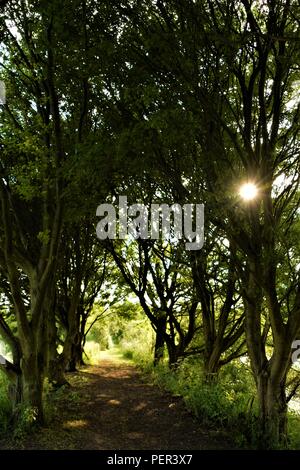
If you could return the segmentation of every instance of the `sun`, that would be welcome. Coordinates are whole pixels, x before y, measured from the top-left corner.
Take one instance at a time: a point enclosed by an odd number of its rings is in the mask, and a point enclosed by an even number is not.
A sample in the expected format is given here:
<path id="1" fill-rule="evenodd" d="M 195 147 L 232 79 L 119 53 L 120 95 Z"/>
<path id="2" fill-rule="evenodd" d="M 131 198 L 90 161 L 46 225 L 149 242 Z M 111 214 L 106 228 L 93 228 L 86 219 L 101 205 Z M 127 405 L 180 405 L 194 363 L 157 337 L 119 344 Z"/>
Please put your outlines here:
<path id="1" fill-rule="evenodd" d="M 256 195 L 257 197 L 258 191 L 257 186 L 253 183 L 249 182 L 242 185 L 239 191 L 239 195 L 246 201 L 249 201 L 255 199 Z"/>

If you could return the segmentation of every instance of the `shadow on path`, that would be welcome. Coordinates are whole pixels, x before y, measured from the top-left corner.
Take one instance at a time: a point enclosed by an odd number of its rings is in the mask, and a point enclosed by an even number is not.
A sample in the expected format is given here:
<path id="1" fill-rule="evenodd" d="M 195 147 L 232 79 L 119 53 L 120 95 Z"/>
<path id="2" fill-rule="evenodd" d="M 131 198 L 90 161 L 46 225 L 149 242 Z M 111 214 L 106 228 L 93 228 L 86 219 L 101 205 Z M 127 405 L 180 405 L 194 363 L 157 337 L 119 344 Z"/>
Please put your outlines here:
<path id="1" fill-rule="evenodd" d="M 144 383 L 140 372 L 132 365 L 124 361 L 117 361 L 109 359 L 104 359 L 99 366 L 88 366 L 77 372 L 68 375 L 72 387 L 61 395 L 52 406 L 55 407 L 55 417 L 47 427 L 27 438 L 22 447 L 28 449 L 82 449 L 105 450 L 165 450 L 228 449 L 233 448 L 228 439 L 220 433 L 206 430 L 187 411 L 181 399 L 164 392 L 150 384 Z"/>

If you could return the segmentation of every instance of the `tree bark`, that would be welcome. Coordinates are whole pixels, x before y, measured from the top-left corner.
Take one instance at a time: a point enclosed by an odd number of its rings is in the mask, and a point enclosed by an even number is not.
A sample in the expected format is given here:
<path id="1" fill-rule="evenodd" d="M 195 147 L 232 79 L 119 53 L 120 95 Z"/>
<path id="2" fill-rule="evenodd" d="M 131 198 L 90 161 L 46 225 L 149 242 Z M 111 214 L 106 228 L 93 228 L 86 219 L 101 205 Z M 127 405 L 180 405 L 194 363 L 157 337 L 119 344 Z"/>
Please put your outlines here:
<path id="1" fill-rule="evenodd" d="M 272 357 L 269 360 L 266 355 L 265 346 L 265 340 L 261 332 L 262 291 L 261 270 L 259 263 L 252 263 L 250 266 L 248 286 L 245 298 L 246 313 L 245 322 L 245 331 L 250 361 L 256 384 L 259 415 L 258 443 L 261 448 L 268 449 L 279 447 L 286 443 L 287 419 L 287 407 L 285 391 L 287 374 L 290 364 L 290 358 L 291 346 L 288 335 L 286 334 L 284 324 L 281 332 L 274 337 L 274 348 Z"/>
<path id="2" fill-rule="evenodd" d="M 211 350 L 207 351 L 205 351 L 204 358 L 204 379 L 207 383 L 211 383 L 216 381 L 218 377 L 219 370 L 221 365 L 220 363 L 220 359 L 222 352 L 222 351 L 219 345 L 214 344 Z"/>
<path id="3" fill-rule="evenodd" d="M 178 362 L 180 355 L 179 350 L 175 343 L 171 340 L 169 341 L 167 341 L 168 357 L 169 357 L 168 362 L 169 368 L 172 369 L 176 369 L 177 365 L 178 367 Z"/>
<path id="4" fill-rule="evenodd" d="M 29 408 L 32 413 L 32 419 L 35 424 L 43 424 L 44 420 L 43 405 L 43 375 L 41 371 L 41 367 L 39 355 L 34 349 L 29 355 L 24 355 L 21 360 L 22 381 L 23 403 L 24 405 Z"/>
<path id="5" fill-rule="evenodd" d="M 280 384 L 274 383 L 266 371 L 263 371 L 257 378 L 257 389 L 259 405 L 259 432 L 258 436 L 259 440 L 259 446 L 264 449 L 277 447 L 286 443 L 287 429 L 287 406 L 285 392 L 285 382 Z"/>
<path id="6" fill-rule="evenodd" d="M 69 372 L 74 372 L 77 370 L 77 366 L 80 365 L 81 346 L 78 332 L 74 337 L 71 345 L 70 352 L 70 356 L 67 362 L 66 367 L 66 371 Z"/>
<path id="7" fill-rule="evenodd" d="M 164 318 L 157 320 L 156 329 L 156 334 L 154 350 L 154 366 L 156 366 L 162 362 L 164 355 L 165 338 L 166 330 L 166 320 L 167 319 Z"/>
<path id="8" fill-rule="evenodd" d="M 65 376 L 65 369 L 64 364 L 60 356 L 57 351 L 57 328 L 55 322 L 55 309 L 54 304 L 48 313 L 48 349 L 47 372 L 49 383 L 55 388 L 59 388 L 65 385 L 68 385 L 68 382 Z"/>
<path id="9" fill-rule="evenodd" d="M 83 358 L 83 348 L 82 344 L 83 340 L 81 339 L 81 335 L 79 335 L 79 338 L 77 342 L 73 345 L 72 352 L 72 360 L 75 365 L 75 367 L 80 366 L 84 366 L 85 364 Z"/>

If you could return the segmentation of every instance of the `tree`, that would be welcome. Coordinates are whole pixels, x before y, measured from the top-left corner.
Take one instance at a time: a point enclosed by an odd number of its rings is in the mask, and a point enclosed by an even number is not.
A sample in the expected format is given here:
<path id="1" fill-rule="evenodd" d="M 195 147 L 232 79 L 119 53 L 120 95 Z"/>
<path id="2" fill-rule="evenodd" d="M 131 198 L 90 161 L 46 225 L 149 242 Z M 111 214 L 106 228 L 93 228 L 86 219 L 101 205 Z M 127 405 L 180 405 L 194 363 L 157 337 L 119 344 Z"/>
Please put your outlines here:
<path id="1" fill-rule="evenodd" d="M 83 364 L 83 350 L 86 333 L 87 320 L 92 311 L 93 305 L 103 287 L 106 276 L 106 256 L 91 229 L 91 225 L 87 220 L 81 222 L 80 226 L 72 224 L 67 231 L 65 227 L 60 248 L 60 262 L 58 267 L 53 309 L 54 318 L 51 319 L 50 331 L 54 327 L 59 330 L 52 335 L 51 345 L 52 351 L 52 363 L 50 367 L 50 380 L 57 386 L 67 383 L 64 377 L 64 371 L 75 371 L 77 366 Z M 61 354 L 57 355 L 58 341 L 63 347 Z M 55 327 L 55 321 L 58 322 L 59 328 Z"/>
<path id="2" fill-rule="evenodd" d="M 44 303 L 54 270 L 61 226 L 62 208 L 60 193 L 62 181 L 57 172 L 65 156 L 61 136 L 61 125 L 57 97 L 53 81 L 54 68 L 52 50 L 52 28 L 48 24 L 47 39 L 48 61 L 42 65 L 36 50 L 31 47 L 32 54 L 30 58 L 7 27 L 5 38 L 15 56 L 20 69 L 26 70 L 35 77 L 35 81 L 28 83 L 27 73 L 16 75 L 16 68 L 11 61 L 9 73 L 16 79 L 10 85 L 15 87 L 15 93 L 22 101 L 22 107 L 17 118 L 9 105 L 5 108 L 10 110 L 2 128 L 1 177 L 1 216 L 3 224 L 1 231 L 0 252 L 1 264 L 6 270 L 16 317 L 21 355 L 21 365 L 23 387 L 22 394 L 23 402 L 34 410 L 37 423 L 43 421 L 42 395 L 44 367 L 43 343 L 45 339 L 44 316 L 46 307 Z M 23 22 L 23 41 L 28 46 L 32 46 L 29 26 L 26 14 L 19 19 L 19 24 Z M 22 275 L 28 278 L 31 305 L 27 306 L 22 295 L 21 280 Z M 47 86 L 36 74 L 32 61 L 47 68 L 48 76 Z M 22 97 L 21 87 L 28 86 L 29 96 L 34 96 L 36 107 L 32 105 L 28 97 Z M 14 118 L 14 134 L 8 132 L 7 121 Z M 43 130 L 38 137 L 34 136 L 34 126 Z M 52 133 L 49 128 L 52 123 L 54 128 Z M 35 160 L 35 169 L 31 164 Z"/>
<path id="3" fill-rule="evenodd" d="M 238 279 L 235 270 L 235 262 L 236 252 L 232 245 L 227 240 L 217 239 L 217 232 L 212 230 L 211 234 L 214 241 L 207 235 L 206 244 L 202 251 L 194 253 L 192 262 L 195 284 L 201 307 L 203 330 L 204 354 L 204 372 L 207 379 L 211 380 L 216 378 L 220 368 L 234 359 L 246 354 L 244 335 L 244 309 L 238 285 Z M 226 240 L 229 245 L 227 249 L 224 245 Z"/>
<path id="4" fill-rule="evenodd" d="M 137 297 L 156 334 L 154 353 L 154 364 L 157 365 L 163 357 L 164 345 L 166 344 L 168 352 L 169 364 L 172 367 L 176 365 L 179 359 L 188 353 L 188 348 L 196 332 L 197 306 L 193 291 L 186 278 L 185 266 L 180 259 L 181 248 L 172 248 L 168 243 L 163 245 L 146 240 L 137 240 L 126 244 L 114 243 L 108 240 L 105 245 L 111 254 L 125 281 Z"/>
<path id="5" fill-rule="evenodd" d="M 85 2 L 69 1 L 64 7 L 66 18 L 61 13 L 60 2 L 25 2 L 21 0 L 7 7 L 5 29 L 2 68 L 7 87 L 8 101 L 4 108 L 1 135 L 0 198 L 1 204 L 0 215 L 3 223 L 0 232 L 0 261 L 9 284 L 10 294 L 14 306 L 13 310 L 17 323 L 17 335 L 20 347 L 20 363 L 23 387 L 22 402 L 36 411 L 36 422 L 43 422 L 42 392 L 44 376 L 47 372 L 47 346 L 49 342 L 48 329 L 55 284 L 60 241 L 66 215 L 74 211 L 74 201 L 79 177 L 73 183 L 74 168 L 78 168 L 78 155 L 82 156 L 82 148 L 86 143 L 91 123 L 97 127 L 92 118 L 87 81 L 91 73 L 90 62 L 79 70 L 77 65 L 91 53 L 92 46 L 87 37 L 87 14 Z M 28 288 L 25 296 L 21 285 L 25 276 Z M 69 24 L 69 32 L 63 28 L 67 17 Z M 76 45 L 72 34 L 76 29 Z M 76 81 L 69 80 L 73 72 Z M 12 29 L 11 24 L 16 28 L 17 33 Z"/>
<path id="6" fill-rule="evenodd" d="M 258 199 L 237 209 L 228 208 L 229 220 L 226 229 L 233 237 L 246 260 L 246 266 L 241 275 L 245 305 L 245 327 L 248 351 L 257 387 L 262 432 L 265 446 L 276 444 L 286 437 L 286 377 L 291 364 L 292 344 L 298 333 L 300 324 L 299 305 L 299 278 L 295 264 L 284 262 L 284 237 L 289 243 L 288 251 L 297 251 L 294 237 L 295 223 L 298 219 L 295 209 L 298 199 L 299 182 L 297 140 L 299 108 L 299 102 L 292 99 L 298 53 L 296 36 L 294 32 L 297 27 L 295 2 L 269 2 L 266 6 L 243 1 L 236 5 L 230 4 L 234 14 L 231 20 L 227 17 L 225 22 L 224 12 L 210 5 L 216 16 L 212 16 L 212 27 L 219 27 L 225 38 L 234 37 L 231 47 L 222 47 L 224 60 L 231 76 L 230 87 L 235 93 L 230 94 L 224 104 L 226 120 L 222 117 L 216 120 L 219 129 L 223 131 L 222 146 L 230 145 L 235 151 L 235 161 L 231 162 L 236 173 L 257 184 L 259 191 Z M 262 332 L 263 299 L 265 298 L 273 341 L 272 357 L 267 356 L 265 336 Z M 290 273 L 282 286 L 279 273 L 282 268 Z M 279 175 L 283 176 L 283 188 L 279 189 L 277 181 Z M 234 132 L 230 121 L 234 123 L 240 134 Z M 243 169 L 237 173 L 238 166 Z"/>
<path id="7" fill-rule="evenodd" d="M 293 0 L 261 2 L 243 0 L 236 2 L 229 0 L 218 2 L 184 2 L 176 1 L 151 3 L 147 9 L 138 10 L 136 2 L 126 14 L 138 27 L 126 30 L 125 41 L 135 44 L 131 50 L 133 69 L 148 71 L 155 97 L 160 103 L 159 114 L 163 115 L 162 106 L 166 104 L 165 96 L 173 95 L 173 108 L 181 106 L 181 130 L 186 132 L 185 148 L 161 158 L 161 145 L 157 143 L 167 120 L 160 121 L 153 119 L 153 104 L 149 105 L 150 114 L 146 123 L 144 106 L 140 120 L 147 129 L 142 137 L 151 140 L 156 166 L 164 171 L 164 177 L 173 177 L 177 194 L 182 195 L 181 184 L 187 178 L 197 184 L 201 179 L 202 195 L 211 220 L 235 246 L 234 266 L 241 284 L 245 308 L 245 323 L 247 347 L 257 388 L 262 442 L 267 447 L 283 441 L 286 435 L 286 377 L 291 364 L 291 347 L 299 332 L 299 276 L 296 263 L 291 262 L 290 253 L 299 253 L 294 230 L 298 223 L 299 167 L 298 141 L 299 123 L 299 101 L 296 94 L 299 53 L 298 43 L 299 23 L 297 3 Z M 259 190 L 258 198 L 248 204 L 241 202 L 236 195 L 243 181 L 255 182 Z M 266 349 L 266 325 L 269 321 L 274 344 L 270 358 Z M 178 121 L 174 120 L 173 132 L 178 132 Z M 287 273 L 284 282 L 280 281 L 282 271 Z M 284 254 L 285 248 L 289 254 L 287 263 Z M 196 168 L 198 172 L 196 177 L 190 174 Z M 282 189 L 278 188 L 281 177 Z"/>

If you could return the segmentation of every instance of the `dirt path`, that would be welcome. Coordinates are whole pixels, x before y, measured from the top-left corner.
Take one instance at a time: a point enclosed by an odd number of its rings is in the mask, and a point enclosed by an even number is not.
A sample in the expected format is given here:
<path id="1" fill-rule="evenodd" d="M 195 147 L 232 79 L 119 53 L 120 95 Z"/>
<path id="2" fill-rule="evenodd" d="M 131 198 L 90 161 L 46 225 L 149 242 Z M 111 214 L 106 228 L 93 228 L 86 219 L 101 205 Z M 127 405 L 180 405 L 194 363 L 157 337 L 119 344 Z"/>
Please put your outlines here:
<path id="1" fill-rule="evenodd" d="M 134 366 L 124 361 L 104 359 L 99 366 L 89 366 L 74 374 L 69 374 L 69 379 L 72 387 L 63 393 L 58 392 L 52 400 L 52 413 L 54 417 L 48 426 L 23 441 L 17 448 L 34 449 L 82 449 L 105 450 L 140 450 L 147 449 L 158 450 L 183 449 L 187 450 L 204 449 L 228 449 L 233 448 L 225 437 L 217 432 L 207 431 L 187 412 L 181 400 L 160 390 L 155 386 L 145 383 L 141 374 Z M 0 442 L 0 448 L 12 447 L 6 443 Z"/>

